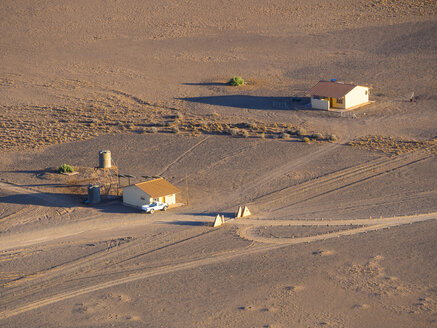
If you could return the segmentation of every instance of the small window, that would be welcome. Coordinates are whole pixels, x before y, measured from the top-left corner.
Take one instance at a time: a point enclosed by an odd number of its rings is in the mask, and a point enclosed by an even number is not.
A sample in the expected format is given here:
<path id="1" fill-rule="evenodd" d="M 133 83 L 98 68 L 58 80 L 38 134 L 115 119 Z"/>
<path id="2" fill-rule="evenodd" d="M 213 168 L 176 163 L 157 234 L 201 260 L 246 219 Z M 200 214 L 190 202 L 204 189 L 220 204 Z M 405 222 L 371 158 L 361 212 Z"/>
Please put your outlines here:
<path id="1" fill-rule="evenodd" d="M 144 197 L 140 197 L 141 200 L 145 200 L 145 198 Z"/>
<path id="2" fill-rule="evenodd" d="M 368 90 L 365 90 L 365 95 L 368 95 Z"/>
<path id="3" fill-rule="evenodd" d="M 336 101 L 337 103 L 342 104 L 343 104 L 343 98 L 337 98 Z"/>

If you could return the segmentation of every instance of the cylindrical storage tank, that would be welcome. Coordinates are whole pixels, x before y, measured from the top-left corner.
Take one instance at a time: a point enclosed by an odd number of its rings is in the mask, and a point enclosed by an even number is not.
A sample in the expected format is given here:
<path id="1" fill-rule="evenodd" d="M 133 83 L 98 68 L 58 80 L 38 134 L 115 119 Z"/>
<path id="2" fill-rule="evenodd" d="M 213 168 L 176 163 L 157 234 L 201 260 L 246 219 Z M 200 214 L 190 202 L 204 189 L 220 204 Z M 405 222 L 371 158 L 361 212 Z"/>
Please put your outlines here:
<path id="1" fill-rule="evenodd" d="M 99 153 L 99 168 L 111 168 L 111 151 L 107 150 L 101 150 Z"/>
<path id="2" fill-rule="evenodd" d="M 101 202 L 100 191 L 100 186 L 96 185 L 89 185 L 88 188 L 88 204 L 96 204 Z"/>

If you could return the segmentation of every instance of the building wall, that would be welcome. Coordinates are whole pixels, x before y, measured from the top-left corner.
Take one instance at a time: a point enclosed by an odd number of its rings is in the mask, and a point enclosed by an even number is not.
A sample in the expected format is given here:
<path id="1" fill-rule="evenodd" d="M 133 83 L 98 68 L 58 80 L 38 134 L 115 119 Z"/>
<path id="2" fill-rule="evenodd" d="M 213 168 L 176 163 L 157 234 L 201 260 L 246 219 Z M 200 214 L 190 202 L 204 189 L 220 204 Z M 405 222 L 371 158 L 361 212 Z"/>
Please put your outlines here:
<path id="1" fill-rule="evenodd" d="M 343 97 L 342 102 L 343 103 L 339 103 L 337 98 L 331 97 L 333 98 L 329 98 L 330 100 L 330 105 L 332 108 L 343 109 L 345 108 L 345 100 Z"/>
<path id="2" fill-rule="evenodd" d="M 367 87 L 357 86 L 355 88 L 348 93 L 345 97 L 345 107 L 346 109 L 369 101 L 369 90 Z"/>
<path id="3" fill-rule="evenodd" d="M 151 197 L 146 193 L 139 188 L 135 186 L 128 186 L 123 189 L 123 203 L 124 203 L 131 206 L 138 207 L 140 208 L 142 206 L 150 203 L 151 201 Z"/>
<path id="4" fill-rule="evenodd" d="M 316 99 L 313 97 L 311 97 L 311 107 L 315 109 L 328 110 L 329 110 L 329 100 L 320 99 Z"/>
<path id="5" fill-rule="evenodd" d="M 176 204 L 176 195 L 174 194 L 170 195 L 165 196 L 165 203 L 169 204 L 167 205 L 172 205 Z"/>

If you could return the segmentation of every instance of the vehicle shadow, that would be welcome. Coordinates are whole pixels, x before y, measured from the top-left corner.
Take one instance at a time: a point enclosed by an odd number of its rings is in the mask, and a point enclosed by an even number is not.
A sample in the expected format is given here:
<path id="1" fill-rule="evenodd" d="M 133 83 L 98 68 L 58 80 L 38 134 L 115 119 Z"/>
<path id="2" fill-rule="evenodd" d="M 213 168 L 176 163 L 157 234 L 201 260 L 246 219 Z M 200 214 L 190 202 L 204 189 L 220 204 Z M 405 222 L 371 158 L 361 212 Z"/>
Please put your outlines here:
<path id="1" fill-rule="evenodd" d="M 246 95 L 226 95 L 222 96 L 192 97 L 178 98 L 176 99 L 191 102 L 219 106 L 239 108 L 261 110 L 300 110 L 309 109 L 310 99 L 309 97 L 270 97 Z"/>

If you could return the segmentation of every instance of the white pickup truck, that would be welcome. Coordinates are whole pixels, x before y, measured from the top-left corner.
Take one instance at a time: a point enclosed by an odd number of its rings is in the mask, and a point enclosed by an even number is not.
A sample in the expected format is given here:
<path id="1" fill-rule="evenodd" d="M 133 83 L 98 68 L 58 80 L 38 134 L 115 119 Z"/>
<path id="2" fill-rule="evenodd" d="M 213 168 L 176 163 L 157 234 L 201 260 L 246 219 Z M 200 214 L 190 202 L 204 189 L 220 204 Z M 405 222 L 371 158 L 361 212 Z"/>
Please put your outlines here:
<path id="1" fill-rule="evenodd" d="M 152 203 L 147 205 L 143 205 L 140 209 L 146 213 L 154 214 L 154 211 L 160 210 L 165 211 L 168 209 L 168 204 L 166 203 L 158 202 L 154 202 Z"/>

